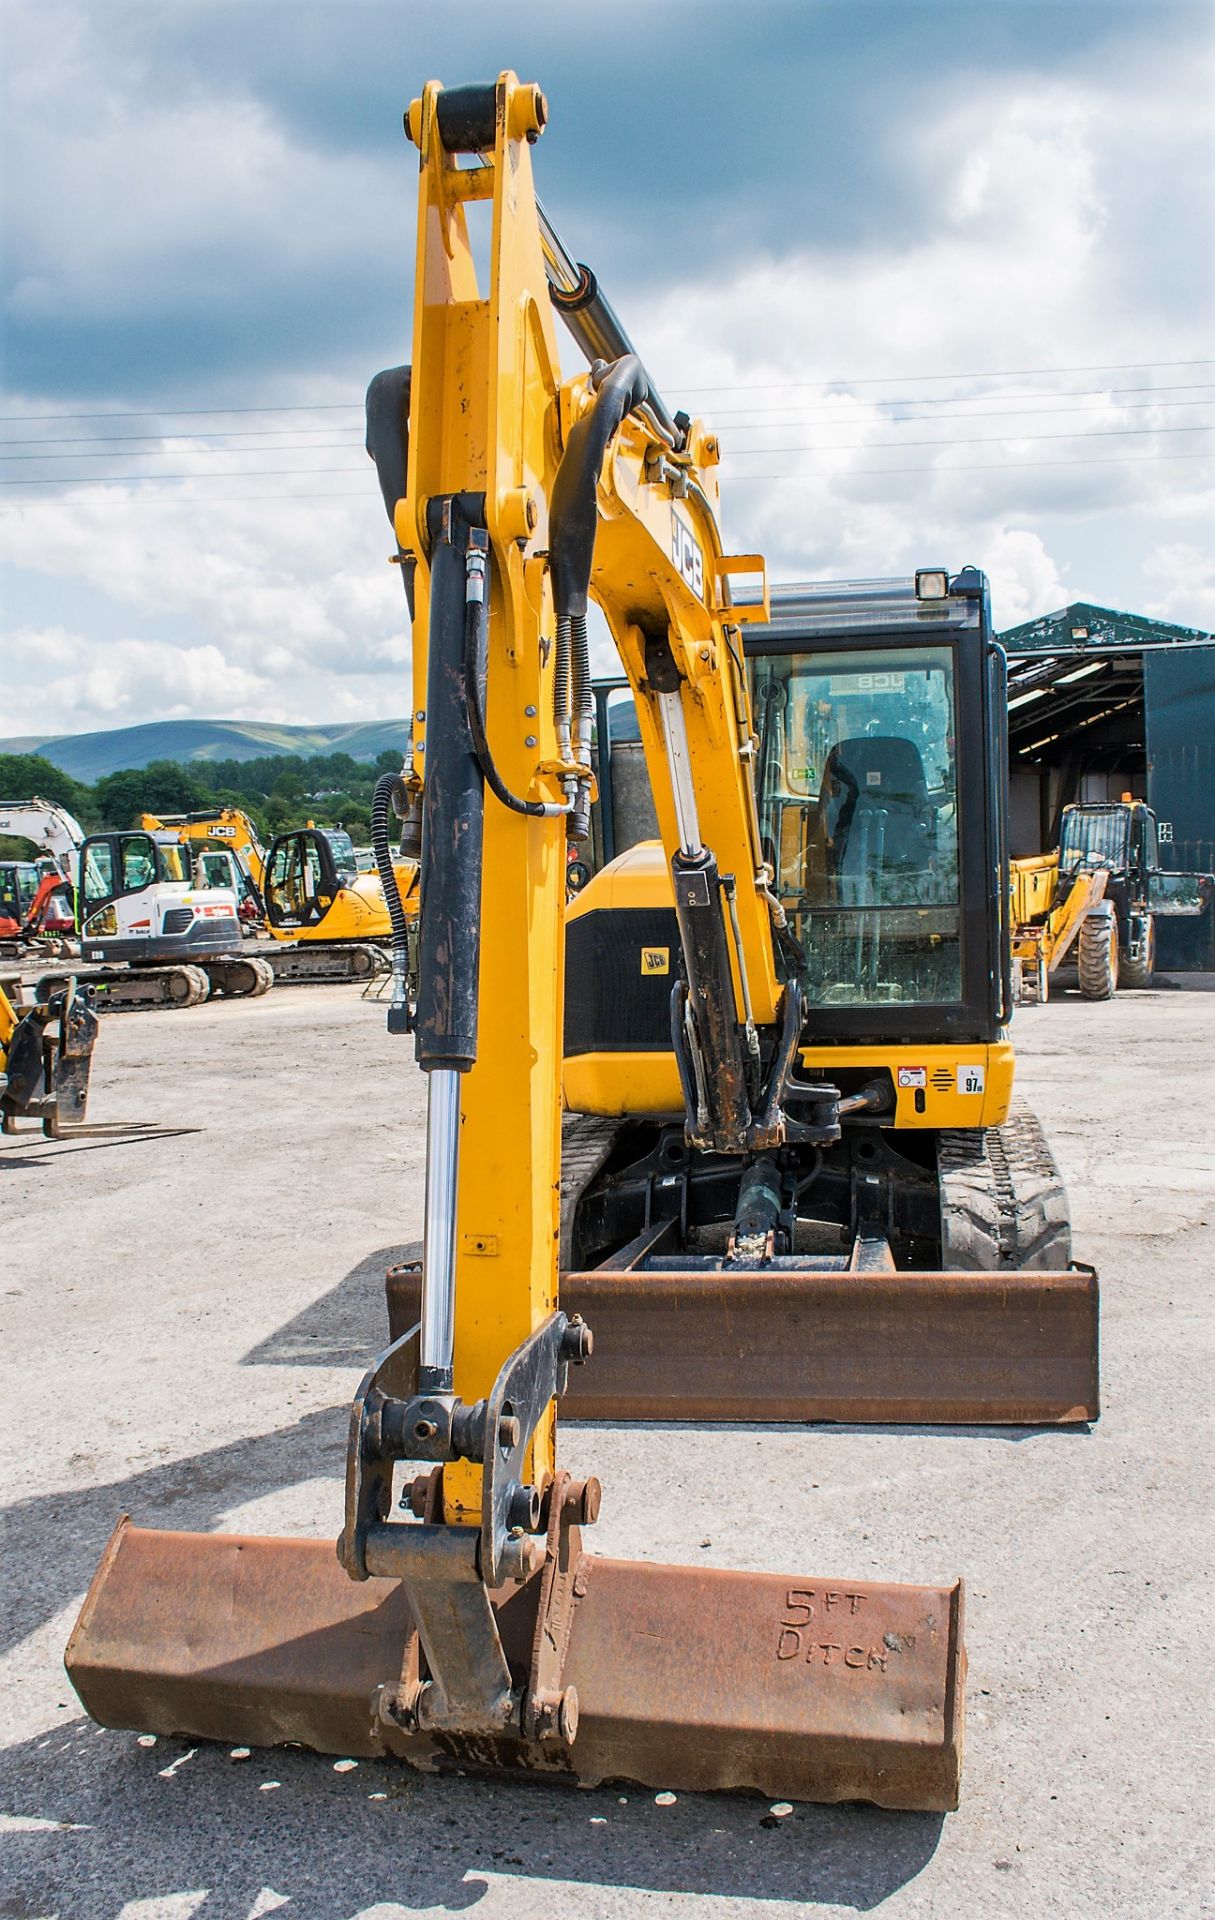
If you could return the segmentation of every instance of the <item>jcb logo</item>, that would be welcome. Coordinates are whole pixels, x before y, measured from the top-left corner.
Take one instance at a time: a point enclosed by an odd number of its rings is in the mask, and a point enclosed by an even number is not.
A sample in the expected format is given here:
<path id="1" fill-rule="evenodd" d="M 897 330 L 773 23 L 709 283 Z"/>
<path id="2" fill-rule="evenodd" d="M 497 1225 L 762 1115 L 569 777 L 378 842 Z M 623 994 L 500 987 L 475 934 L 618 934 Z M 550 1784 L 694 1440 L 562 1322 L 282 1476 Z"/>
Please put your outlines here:
<path id="1" fill-rule="evenodd" d="M 652 948 L 641 948 L 641 973 L 646 976 L 669 975 L 669 948 Z"/>
<path id="2" fill-rule="evenodd" d="M 672 558 L 683 579 L 697 596 L 703 598 L 703 556 L 691 529 L 672 508 Z"/>

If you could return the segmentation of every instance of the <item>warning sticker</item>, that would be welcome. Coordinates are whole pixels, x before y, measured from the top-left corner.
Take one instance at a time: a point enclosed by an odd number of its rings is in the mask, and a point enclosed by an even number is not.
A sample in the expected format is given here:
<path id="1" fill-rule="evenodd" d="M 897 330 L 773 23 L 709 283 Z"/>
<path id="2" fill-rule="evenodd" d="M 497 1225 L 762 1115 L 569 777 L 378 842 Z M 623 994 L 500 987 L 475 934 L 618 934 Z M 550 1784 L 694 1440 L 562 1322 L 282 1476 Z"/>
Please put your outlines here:
<path id="1" fill-rule="evenodd" d="M 872 787 L 880 787 L 882 782 L 882 778 L 880 770 L 872 770 L 867 770 L 866 777 L 867 786 Z"/>
<path id="2" fill-rule="evenodd" d="M 641 974 L 648 976 L 669 975 L 669 948 L 646 947 L 641 949 Z"/>
<path id="3" fill-rule="evenodd" d="M 926 1067 L 902 1066 L 897 1069 L 897 1083 L 900 1088 L 925 1088 L 927 1084 L 927 1071 Z"/>
<path id="4" fill-rule="evenodd" d="M 956 1085 L 957 1093 L 963 1095 L 982 1095 L 985 1087 L 985 1068 L 983 1064 L 967 1064 L 958 1066 L 956 1070 Z"/>

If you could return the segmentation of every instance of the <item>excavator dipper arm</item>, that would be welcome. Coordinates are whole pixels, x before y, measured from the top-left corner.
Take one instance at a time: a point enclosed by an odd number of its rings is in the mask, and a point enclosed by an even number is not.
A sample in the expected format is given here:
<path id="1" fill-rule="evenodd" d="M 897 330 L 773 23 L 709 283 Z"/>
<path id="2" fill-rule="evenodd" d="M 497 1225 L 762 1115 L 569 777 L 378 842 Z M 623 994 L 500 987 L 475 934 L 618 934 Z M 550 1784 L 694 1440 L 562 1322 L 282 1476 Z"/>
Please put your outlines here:
<path id="1" fill-rule="evenodd" d="M 629 355 L 562 386 L 530 150 L 545 124 L 543 95 L 506 72 L 493 87 L 425 90 L 406 120 L 422 162 L 405 495 L 393 507 L 397 546 L 414 567 L 414 728 L 407 790 L 422 797 L 422 864 L 416 1057 L 429 1082 L 421 1318 L 369 1370 L 352 1409 L 340 1565 L 323 1543 L 155 1533 L 120 1523 L 88 1595 L 66 1658 L 83 1703 L 104 1723 L 255 1742 L 300 1741 L 325 1751 L 395 1753 L 417 1765 L 527 1769 L 592 1783 L 611 1778 L 940 1810 L 956 1805 L 961 1757 L 962 1586 L 913 1587 L 604 1561 L 582 1549 L 600 1491 L 557 1470 L 555 1413 L 570 1366 L 594 1366 L 591 1331 L 557 1300 L 566 837 L 584 829 L 592 791 L 584 595 L 593 580 L 674 765 L 703 737 L 737 760 L 745 696 L 712 599 L 680 588 L 668 485 L 642 480 L 645 461 L 684 461 L 686 441 Z M 743 782 L 710 789 L 695 776 L 660 803 L 688 875 L 688 919 L 713 892 L 710 848 L 737 874 L 742 949 L 704 957 L 719 993 L 744 948 L 755 1025 L 773 1031 L 784 1002 L 769 946 Z M 772 1110 L 741 1042 L 742 1086 L 706 1087 L 705 1126 L 738 1142 Z M 478 287 L 466 216 L 481 201 L 493 215 L 488 286 Z M 690 1006 L 694 1062 L 718 1016 L 706 998 Z M 632 1488 L 639 1518 L 655 1490 Z"/>

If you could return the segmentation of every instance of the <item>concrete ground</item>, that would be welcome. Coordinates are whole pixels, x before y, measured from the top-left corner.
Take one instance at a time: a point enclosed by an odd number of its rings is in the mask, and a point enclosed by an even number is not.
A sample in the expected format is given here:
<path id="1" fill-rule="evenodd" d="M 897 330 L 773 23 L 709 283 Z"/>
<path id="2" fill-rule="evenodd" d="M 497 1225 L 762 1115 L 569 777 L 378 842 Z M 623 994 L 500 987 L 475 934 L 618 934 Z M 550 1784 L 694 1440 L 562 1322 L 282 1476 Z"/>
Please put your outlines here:
<path id="1" fill-rule="evenodd" d="M 0 1145 L 3 1524 L 0 1917 L 76 1920 L 250 1920 L 277 1910 L 307 1920 L 465 1912 L 496 1916 L 765 1916 L 832 1913 L 977 1917 L 1195 1916 L 1213 1910 L 1212 1794 L 1204 1747 L 1215 1699 L 1211 1586 L 1211 1146 L 1215 996 L 1196 981 L 1094 1005 L 1069 997 L 1017 1017 L 1022 1086 L 1043 1116 L 1073 1193 L 1077 1254 L 1098 1264 L 1104 1287 L 1104 1415 L 1092 1431 L 566 1428 L 564 1462 L 606 1484 L 595 1550 L 637 1557 L 914 1580 L 967 1577 L 970 1675 L 962 1810 L 946 1818 L 802 1806 L 776 1822 L 753 1800 L 477 1783 L 278 1750 L 235 1762 L 226 1750 L 97 1730 L 82 1714 L 61 1667 L 62 1648 L 102 1545 L 120 1510 L 157 1526 L 336 1534 L 347 1400 L 382 1328 L 381 1273 L 392 1251 L 420 1235 L 424 1093 L 407 1044 L 385 1040 L 382 1011 L 349 988 L 278 990 L 260 1002 L 108 1017 L 98 1043 L 91 1121 L 156 1123 L 53 1145 L 33 1136 Z M 626 1509 L 619 1488 L 663 1481 L 668 1490 Z"/>

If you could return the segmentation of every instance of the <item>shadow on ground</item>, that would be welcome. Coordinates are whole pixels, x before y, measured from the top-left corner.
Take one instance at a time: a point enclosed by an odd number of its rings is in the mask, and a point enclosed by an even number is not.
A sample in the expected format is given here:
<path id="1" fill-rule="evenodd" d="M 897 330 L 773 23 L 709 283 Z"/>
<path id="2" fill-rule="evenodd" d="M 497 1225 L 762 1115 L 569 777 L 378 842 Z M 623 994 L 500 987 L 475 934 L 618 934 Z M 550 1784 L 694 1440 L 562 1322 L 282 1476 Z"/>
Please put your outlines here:
<path id="1" fill-rule="evenodd" d="M 404 1246 L 389 1246 L 370 1253 L 351 1270 L 341 1282 L 245 1355 L 242 1365 L 281 1364 L 364 1368 L 389 1341 L 384 1279 L 389 1266 L 405 1260 L 421 1258 L 420 1242 Z"/>
<path id="2" fill-rule="evenodd" d="M 133 1734 L 106 1732 L 80 1719 L 0 1756 L 5 1806 L 30 1826 L 6 1835 L 6 1920 L 26 1920 L 53 1910 L 63 1920 L 116 1920 L 128 1901 L 161 1901 L 191 1891 L 199 1920 L 244 1920 L 271 1891 L 285 1920 L 340 1920 L 372 1910 L 383 1920 L 422 1909 L 461 1912 L 477 1907 L 495 1880 L 529 1877 L 556 1883 L 548 1899 L 560 1900 L 562 1882 L 626 1890 L 638 1889 L 871 1910 L 924 1869 L 939 1842 L 943 1816 L 888 1813 L 865 1807 L 798 1807 L 786 1818 L 772 1821 L 764 1801 L 735 1796 L 679 1796 L 675 1806 L 658 1807 L 651 1792 L 632 1788 L 554 1789 L 534 1783 L 415 1775 L 389 1763 L 364 1762 L 342 1774 L 322 1758 L 280 1748 L 234 1763 L 226 1749 L 165 1740 L 143 1749 Z"/>
<path id="3" fill-rule="evenodd" d="M 344 1405 L 318 1411 L 270 1434 L 240 1438 L 195 1457 L 153 1467 L 117 1482 L 46 1492 L 15 1503 L 0 1513 L 4 1545 L 4 1582 L 0 1653 L 35 1630 L 89 1584 L 102 1550 L 120 1514 L 127 1511 L 138 1524 L 207 1532 L 224 1511 L 268 1492 L 314 1478 L 341 1478 L 344 1466 L 349 1408 Z"/>

